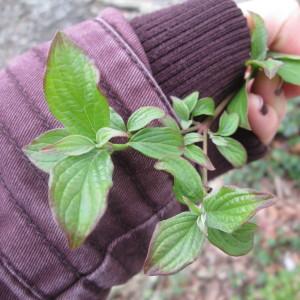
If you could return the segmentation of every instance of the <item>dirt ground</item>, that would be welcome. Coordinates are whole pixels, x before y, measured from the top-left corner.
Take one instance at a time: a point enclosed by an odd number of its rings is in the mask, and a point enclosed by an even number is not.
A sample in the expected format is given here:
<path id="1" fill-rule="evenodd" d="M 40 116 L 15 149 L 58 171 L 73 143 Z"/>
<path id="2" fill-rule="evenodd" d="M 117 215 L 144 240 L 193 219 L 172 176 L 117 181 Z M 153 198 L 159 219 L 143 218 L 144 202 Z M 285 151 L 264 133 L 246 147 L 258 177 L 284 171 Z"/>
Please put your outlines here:
<path id="1" fill-rule="evenodd" d="M 0 0 L 0 69 L 6 64 L 8 60 L 30 48 L 38 43 L 51 39 L 56 31 L 90 18 L 94 17 L 103 9 L 108 6 L 112 6 L 120 9 L 125 12 L 128 17 L 132 17 L 137 14 L 150 12 L 166 5 L 181 2 L 178 0 L 42 0 Z"/>
<path id="2" fill-rule="evenodd" d="M 277 195 L 276 204 L 258 215 L 257 223 L 260 227 L 260 233 L 255 248 L 249 255 L 239 258 L 231 258 L 212 246 L 207 245 L 198 261 L 180 273 L 174 276 L 161 278 L 154 277 L 150 278 L 142 274 L 137 275 L 125 286 L 116 288 L 112 294 L 110 300 L 239 300 L 300 300 L 300 274 L 299 270 L 300 264 L 300 191 L 294 188 L 292 183 L 279 178 L 274 182 L 264 178 L 265 191 L 270 191 Z M 215 184 L 222 184 L 221 177 Z M 286 289 L 280 295 L 280 288 Z M 288 277 L 293 275 L 293 280 Z"/>

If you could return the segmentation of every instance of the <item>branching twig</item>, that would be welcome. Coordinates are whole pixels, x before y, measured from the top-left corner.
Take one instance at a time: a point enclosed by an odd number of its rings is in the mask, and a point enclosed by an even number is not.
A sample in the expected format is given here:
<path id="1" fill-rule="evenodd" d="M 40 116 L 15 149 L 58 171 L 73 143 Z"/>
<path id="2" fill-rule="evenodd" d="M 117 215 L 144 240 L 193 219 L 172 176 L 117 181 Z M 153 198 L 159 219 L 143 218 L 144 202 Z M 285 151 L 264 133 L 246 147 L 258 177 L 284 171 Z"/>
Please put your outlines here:
<path id="1" fill-rule="evenodd" d="M 208 153 L 208 130 L 205 130 L 203 133 L 203 151 L 207 157 Z M 206 188 L 208 184 L 208 172 L 207 168 L 203 167 L 202 168 L 202 176 L 204 187 Z"/>
<path id="2" fill-rule="evenodd" d="M 224 99 L 217 107 L 215 111 L 215 115 L 212 117 L 207 118 L 207 119 L 202 122 L 193 121 L 194 126 L 187 129 L 181 131 L 181 133 L 185 134 L 198 131 L 198 132 L 203 134 L 206 130 L 206 133 L 210 128 L 214 121 L 220 116 L 227 106 L 232 99 L 233 98 L 233 94 L 231 94 L 231 95 Z"/>
<path id="3" fill-rule="evenodd" d="M 227 97 L 218 105 L 216 109 L 215 114 L 213 117 L 211 117 L 204 121 L 203 125 L 207 128 L 205 129 L 209 129 L 213 123 L 223 112 L 226 108 L 229 103 L 232 99 L 234 95 L 235 94 L 231 94 L 231 95 Z"/>

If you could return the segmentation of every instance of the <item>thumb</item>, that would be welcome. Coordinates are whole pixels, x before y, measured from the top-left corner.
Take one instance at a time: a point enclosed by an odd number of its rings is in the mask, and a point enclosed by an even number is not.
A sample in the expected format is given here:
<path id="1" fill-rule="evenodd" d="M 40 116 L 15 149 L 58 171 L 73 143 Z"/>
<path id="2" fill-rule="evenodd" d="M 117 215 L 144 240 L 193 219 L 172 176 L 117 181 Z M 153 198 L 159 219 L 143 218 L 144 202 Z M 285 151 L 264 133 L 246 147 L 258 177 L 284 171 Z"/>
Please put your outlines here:
<path id="1" fill-rule="evenodd" d="M 242 10 L 247 18 L 250 29 L 253 25 L 250 15 L 249 17 L 249 11 L 257 13 L 262 16 L 265 22 L 268 31 L 269 41 L 269 46 L 278 41 L 282 35 L 282 29 L 289 20 L 292 15 L 299 10 L 299 5 L 296 0 L 254 0 L 250 1 L 243 2 L 239 5 Z M 297 33 L 295 31 L 297 27 L 289 31 L 295 34 Z M 281 52 L 285 51 L 281 49 Z"/>

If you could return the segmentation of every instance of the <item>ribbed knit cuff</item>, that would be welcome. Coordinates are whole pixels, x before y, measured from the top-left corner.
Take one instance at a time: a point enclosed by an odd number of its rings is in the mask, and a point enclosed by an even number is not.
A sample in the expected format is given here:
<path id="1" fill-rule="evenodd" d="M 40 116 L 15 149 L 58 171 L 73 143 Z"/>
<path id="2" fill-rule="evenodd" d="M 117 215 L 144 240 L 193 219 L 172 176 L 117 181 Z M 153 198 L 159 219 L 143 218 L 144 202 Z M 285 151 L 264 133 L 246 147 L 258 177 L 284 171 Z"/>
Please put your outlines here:
<path id="1" fill-rule="evenodd" d="M 196 90 L 200 92 L 202 96 L 213 96 L 218 102 L 227 94 L 235 90 L 241 83 L 244 71 L 244 62 L 249 58 L 250 46 L 250 36 L 246 21 L 240 10 L 232 0 L 191 0 L 182 4 L 170 7 L 151 14 L 133 19 L 131 23 L 143 46 L 149 60 L 154 77 L 168 96 L 172 95 L 182 97 Z"/>

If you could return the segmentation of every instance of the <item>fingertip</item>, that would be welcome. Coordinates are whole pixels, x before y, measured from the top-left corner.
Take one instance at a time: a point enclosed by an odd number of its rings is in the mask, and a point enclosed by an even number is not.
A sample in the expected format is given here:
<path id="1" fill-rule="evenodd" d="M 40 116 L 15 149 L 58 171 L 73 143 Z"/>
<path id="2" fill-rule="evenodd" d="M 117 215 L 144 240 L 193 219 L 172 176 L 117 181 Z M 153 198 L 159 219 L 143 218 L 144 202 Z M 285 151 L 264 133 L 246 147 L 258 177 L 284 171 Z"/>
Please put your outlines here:
<path id="1" fill-rule="evenodd" d="M 260 71 L 257 75 L 255 79 L 255 81 L 253 85 L 252 91 L 254 94 L 261 95 L 266 102 L 270 105 L 272 104 L 274 98 L 274 94 L 275 92 L 281 84 L 281 79 L 277 76 L 271 80 L 265 76 L 264 72 Z"/>
<path id="2" fill-rule="evenodd" d="M 291 16 L 293 12 L 297 11 L 299 9 L 299 5 L 296 0 L 284 0 L 286 1 L 278 0 L 253 0 L 251 1 L 246 1 L 239 4 L 239 6 L 247 19 L 249 28 L 251 29 L 253 25 L 253 21 L 251 19 L 248 12 L 252 11 L 259 14 L 265 21 L 268 32 L 268 44 L 271 45 L 276 41 L 283 25 L 287 19 Z"/>
<path id="3" fill-rule="evenodd" d="M 282 25 L 274 40 L 270 46 L 273 51 L 291 54 L 298 55 L 300 54 L 300 42 L 298 36 L 298 30 L 300 23 L 300 10 L 298 4 L 297 7 L 291 12 L 289 16 Z"/>
<path id="4" fill-rule="evenodd" d="M 291 84 L 284 84 L 283 88 L 287 99 L 289 99 L 297 97 L 300 95 L 300 86 L 296 86 Z"/>
<path id="5" fill-rule="evenodd" d="M 285 91 L 282 87 L 282 82 L 281 78 L 277 76 L 271 80 L 265 76 L 263 72 L 259 72 L 255 80 L 252 90 L 253 93 L 257 95 L 261 95 L 267 105 L 272 107 L 276 112 L 280 120 L 285 116 L 286 110 L 286 101 L 287 103 Z"/>
<path id="6" fill-rule="evenodd" d="M 261 141 L 263 143 L 267 145 L 271 142 L 275 135 L 279 127 L 280 122 L 279 117 L 275 109 L 271 106 L 265 103 L 262 97 L 258 95 L 254 94 L 249 94 L 249 111 L 248 115 L 251 128 L 254 133 Z"/>

